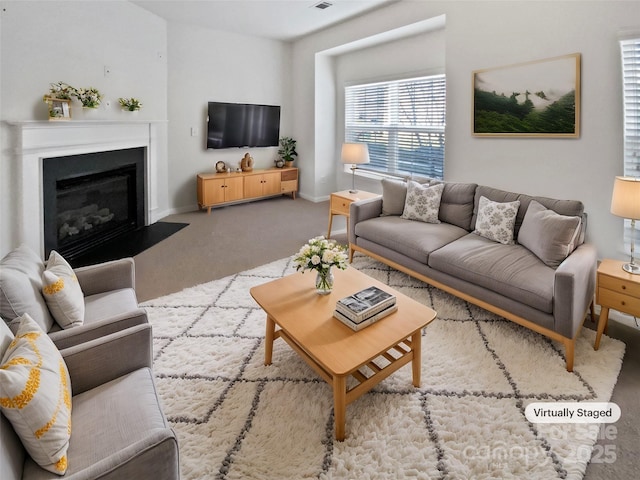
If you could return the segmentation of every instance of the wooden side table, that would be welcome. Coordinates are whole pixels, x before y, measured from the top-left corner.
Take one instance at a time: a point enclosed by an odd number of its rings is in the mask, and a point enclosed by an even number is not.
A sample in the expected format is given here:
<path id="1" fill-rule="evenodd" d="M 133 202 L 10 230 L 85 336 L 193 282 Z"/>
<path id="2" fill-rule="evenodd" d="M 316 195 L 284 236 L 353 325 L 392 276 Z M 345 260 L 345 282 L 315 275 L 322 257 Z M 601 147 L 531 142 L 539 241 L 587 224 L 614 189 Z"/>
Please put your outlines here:
<path id="1" fill-rule="evenodd" d="M 382 195 L 359 190 L 355 193 L 350 193 L 348 190 L 332 193 L 330 194 L 330 205 L 329 220 L 327 238 L 330 238 L 333 218 L 334 215 L 342 215 L 346 217 L 347 223 L 347 232 L 349 228 L 350 204 L 355 201 L 378 197 Z"/>
<path id="2" fill-rule="evenodd" d="M 608 259 L 604 259 L 600 264 L 597 271 L 596 303 L 601 306 L 601 311 L 598 323 L 597 334 L 594 346 L 594 350 L 598 350 L 602 334 L 607 328 L 609 308 L 636 316 L 640 316 L 640 275 L 636 275 L 628 273 L 622 269 L 622 265 L 627 262 Z"/>

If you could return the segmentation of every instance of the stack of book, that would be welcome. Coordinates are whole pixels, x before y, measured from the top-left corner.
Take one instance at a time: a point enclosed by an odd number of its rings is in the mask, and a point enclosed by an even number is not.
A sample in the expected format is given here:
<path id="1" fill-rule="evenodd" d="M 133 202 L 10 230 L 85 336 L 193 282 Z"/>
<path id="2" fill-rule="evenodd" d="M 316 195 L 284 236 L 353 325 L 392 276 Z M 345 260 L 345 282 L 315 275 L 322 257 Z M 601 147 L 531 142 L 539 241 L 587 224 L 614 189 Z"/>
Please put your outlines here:
<path id="1" fill-rule="evenodd" d="M 371 286 L 354 294 L 339 300 L 336 304 L 336 308 L 333 316 L 355 331 L 359 330 L 396 311 L 397 310 L 396 297 L 390 293 L 386 292 L 375 286 Z"/>

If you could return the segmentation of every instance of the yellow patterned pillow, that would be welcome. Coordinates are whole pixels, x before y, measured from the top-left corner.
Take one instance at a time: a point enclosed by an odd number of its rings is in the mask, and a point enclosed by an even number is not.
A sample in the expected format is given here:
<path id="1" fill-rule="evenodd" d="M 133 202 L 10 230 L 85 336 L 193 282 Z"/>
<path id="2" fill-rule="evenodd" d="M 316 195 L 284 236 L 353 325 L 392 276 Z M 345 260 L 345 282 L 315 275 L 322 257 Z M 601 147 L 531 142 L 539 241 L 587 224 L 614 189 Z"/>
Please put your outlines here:
<path id="1" fill-rule="evenodd" d="M 58 324 L 64 329 L 83 324 L 85 311 L 84 295 L 72 268 L 64 258 L 55 251 L 51 251 L 42 279 L 43 286 L 42 291 L 48 307 L 52 315 Z"/>
<path id="2" fill-rule="evenodd" d="M 27 313 L 20 318 L 20 325 L 15 337 L 2 358 L 0 366 L 0 408 L 5 417 L 9 420 L 31 458 L 45 470 L 61 475 L 67 471 L 67 452 L 71 431 L 71 388 L 69 374 L 64 360 L 51 340 Z"/>

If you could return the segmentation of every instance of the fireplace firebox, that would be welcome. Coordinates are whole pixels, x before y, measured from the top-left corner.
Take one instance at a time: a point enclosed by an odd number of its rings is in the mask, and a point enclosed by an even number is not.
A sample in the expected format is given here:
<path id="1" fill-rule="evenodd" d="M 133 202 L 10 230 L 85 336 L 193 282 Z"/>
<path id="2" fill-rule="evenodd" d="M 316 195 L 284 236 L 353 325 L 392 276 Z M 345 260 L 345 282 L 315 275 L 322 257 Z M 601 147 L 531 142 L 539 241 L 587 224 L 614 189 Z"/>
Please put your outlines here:
<path id="1" fill-rule="evenodd" d="M 70 261 L 100 247 L 104 244 L 145 225 L 145 171 L 144 167 L 145 147 L 135 148 L 60 157 L 44 158 L 43 164 L 44 244 L 46 257 L 52 249 L 57 251 Z"/>

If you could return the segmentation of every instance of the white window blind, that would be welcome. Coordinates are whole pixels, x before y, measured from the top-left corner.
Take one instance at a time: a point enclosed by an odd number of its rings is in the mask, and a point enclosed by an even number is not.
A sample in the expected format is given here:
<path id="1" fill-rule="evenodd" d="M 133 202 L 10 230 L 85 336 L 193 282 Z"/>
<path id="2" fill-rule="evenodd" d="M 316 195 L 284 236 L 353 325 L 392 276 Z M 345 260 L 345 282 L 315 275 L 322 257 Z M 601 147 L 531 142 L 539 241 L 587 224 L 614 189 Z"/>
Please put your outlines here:
<path id="1" fill-rule="evenodd" d="M 345 87 L 345 142 L 368 143 L 370 163 L 363 168 L 387 173 L 424 175 L 442 180 L 444 169 L 445 135 L 446 113 L 446 80 L 444 74 L 423 77 Z"/>
<path id="2" fill-rule="evenodd" d="M 626 39 L 620 41 L 622 64 L 623 90 L 624 132 L 624 176 L 640 177 L 640 38 Z M 630 246 L 631 234 L 635 236 L 636 246 L 640 240 L 640 222 L 636 222 L 636 229 L 632 233 L 630 227 L 630 220 L 625 220 L 625 227 L 624 242 L 627 248 Z"/>
<path id="3" fill-rule="evenodd" d="M 640 38 L 635 39 L 625 40 L 620 41 L 621 46 L 623 83 L 624 115 L 624 174 L 629 176 L 640 177 Z"/>

